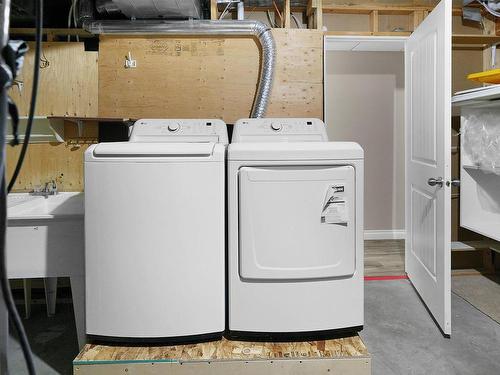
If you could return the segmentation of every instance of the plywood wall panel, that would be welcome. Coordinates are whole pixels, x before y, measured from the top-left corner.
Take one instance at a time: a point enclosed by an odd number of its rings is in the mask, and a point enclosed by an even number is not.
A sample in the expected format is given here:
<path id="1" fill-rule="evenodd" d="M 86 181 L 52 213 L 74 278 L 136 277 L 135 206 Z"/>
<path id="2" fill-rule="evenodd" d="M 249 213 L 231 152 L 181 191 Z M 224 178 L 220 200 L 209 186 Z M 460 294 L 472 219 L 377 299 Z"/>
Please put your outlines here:
<path id="1" fill-rule="evenodd" d="M 40 75 L 39 92 L 36 110 L 36 114 L 40 116 L 64 116 L 95 117 L 97 113 L 97 52 L 85 52 L 83 43 L 50 42 L 43 43 L 42 52 L 43 50 Z M 26 55 L 23 69 L 17 80 L 23 83 L 22 89 L 15 85 L 10 91 L 11 96 L 18 106 L 21 116 L 27 116 L 31 97 L 34 49 L 34 45 L 30 43 L 30 49 Z"/>
<path id="2" fill-rule="evenodd" d="M 99 116 L 136 118 L 145 117 L 216 117 L 232 123 L 239 118 L 250 116 L 259 74 L 260 54 L 258 42 L 253 38 L 183 38 L 148 36 L 144 37 L 102 37 L 100 46 L 99 67 Z M 323 80 L 322 61 L 322 32 L 310 30 L 273 30 L 277 47 L 277 59 L 275 81 L 267 116 L 307 116 L 322 117 L 323 107 L 322 84 Z M 129 53 L 137 62 L 137 68 L 129 69 L 124 68 L 125 57 Z"/>
<path id="3" fill-rule="evenodd" d="M 34 144 L 30 145 L 20 174 L 13 188 L 14 191 L 25 192 L 31 191 L 37 186 L 41 186 L 48 181 L 55 180 L 60 191 L 83 191 L 83 155 L 88 145 L 84 145 L 78 148 L 72 147 L 63 143 L 59 144 L 55 143 L 46 143 L 42 144 Z M 19 153 L 20 147 L 8 148 L 7 159 L 7 178 L 11 178 Z"/>

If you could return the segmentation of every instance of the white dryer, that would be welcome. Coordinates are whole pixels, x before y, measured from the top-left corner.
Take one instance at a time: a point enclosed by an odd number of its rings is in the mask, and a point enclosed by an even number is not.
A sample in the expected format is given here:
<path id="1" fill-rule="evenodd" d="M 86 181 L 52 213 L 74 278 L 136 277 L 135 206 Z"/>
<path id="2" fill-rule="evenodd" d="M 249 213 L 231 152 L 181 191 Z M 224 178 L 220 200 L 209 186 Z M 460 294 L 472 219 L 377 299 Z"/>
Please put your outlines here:
<path id="1" fill-rule="evenodd" d="M 102 143 L 89 147 L 85 154 L 86 330 L 90 338 L 111 341 L 141 341 L 190 342 L 222 337 L 225 326 L 225 153 L 228 141 L 226 125 L 220 120 L 174 120 L 148 119 L 135 122 L 129 142 Z"/>
<path id="2" fill-rule="evenodd" d="M 229 337 L 234 338 L 278 340 L 297 339 L 318 339 L 338 335 L 342 330 L 353 331 L 362 329 L 364 316 L 363 271 L 363 150 L 358 144 L 349 142 L 328 142 L 324 123 L 317 119 L 267 119 L 240 119 L 235 125 L 232 141 L 228 149 L 228 296 L 229 306 L 228 313 Z"/>

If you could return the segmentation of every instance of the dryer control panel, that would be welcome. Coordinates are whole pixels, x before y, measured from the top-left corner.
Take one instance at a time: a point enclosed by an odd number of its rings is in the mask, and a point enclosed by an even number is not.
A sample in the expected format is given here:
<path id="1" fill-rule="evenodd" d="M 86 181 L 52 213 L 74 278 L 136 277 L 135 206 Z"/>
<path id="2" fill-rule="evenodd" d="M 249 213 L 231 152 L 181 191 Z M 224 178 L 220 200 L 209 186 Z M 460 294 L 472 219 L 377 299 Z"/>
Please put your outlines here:
<path id="1" fill-rule="evenodd" d="M 225 123 L 219 119 L 140 119 L 134 123 L 129 142 L 213 142 L 217 143 L 228 144 L 227 128 Z"/>
<path id="2" fill-rule="evenodd" d="M 232 139 L 232 143 L 241 142 L 297 142 L 320 141 L 328 141 L 325 124 L 321 120 L 313 118 L 254 118 L 250 119 L 241 119 L 235 122 Z"/>

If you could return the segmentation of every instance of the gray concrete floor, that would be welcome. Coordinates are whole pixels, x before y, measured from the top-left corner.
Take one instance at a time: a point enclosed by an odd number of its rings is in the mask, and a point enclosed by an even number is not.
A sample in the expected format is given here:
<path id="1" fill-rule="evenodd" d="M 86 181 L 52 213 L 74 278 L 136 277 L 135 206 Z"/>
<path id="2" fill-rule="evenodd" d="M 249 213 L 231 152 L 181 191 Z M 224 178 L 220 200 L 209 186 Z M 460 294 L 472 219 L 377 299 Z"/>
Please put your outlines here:
<path id="1" fill-rule="evenodd" d="M 365 291 L 365 327 L 361 335 L 373 357 L 373 375 L 432 374 L 453 374 L 496 375 L 500 374 L 500 325 L 456 295 L 452 293 L 452 335 L 450 339 L 444 338 L 430 317 L 407 279 L 394 281 L 367 281 Z M 46 318 L 44 305 L 33 305 L 32 317 L 25 322 L 36 357 L 36 363 L 40 374 L 72 374 L 71 362 L 78 352 L 71 305 L 62 304 L 57 307 L 56 317 Z M 26 370 L 22 360 L 22 354 L 16 341 L 12 338 L 10 347 L 9 364 L 11 374 L 25 374 Z"/>
<path id="2" fill-rule="evenodd" d="M 452 333 L 449 339 L 443 337 L 408 280 L 396 280 L 394 281 L 369 281 L 365 283 L 365 327 L 361 335 L 373 358 L 373 375 L 425 374 L 476 375 L 500 375 L 500 325 L 464 300 L 452 293 Z"/>

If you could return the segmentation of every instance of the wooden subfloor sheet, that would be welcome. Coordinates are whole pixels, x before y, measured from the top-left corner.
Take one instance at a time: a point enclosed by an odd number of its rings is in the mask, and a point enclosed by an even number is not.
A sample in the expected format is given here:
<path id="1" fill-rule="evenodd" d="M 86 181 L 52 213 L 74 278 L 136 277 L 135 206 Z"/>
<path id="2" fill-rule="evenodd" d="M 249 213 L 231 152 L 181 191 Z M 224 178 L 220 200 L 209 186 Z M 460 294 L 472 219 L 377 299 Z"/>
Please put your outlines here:
<path id="1" fill-rule="evenodd" d="M 371 374 L 371 359 L 366 347 L 358 335 L 350 337 L 328 340 L 301 342 L 275 343 L 248 342 L 224 340 L 198 344 L 171 346 L 126 346 L 86 345 L 73 362 L 74 374 L 84 375 L 117 374 L 223 374 L 228 373 L 249 374 L 253 373 L 266 374 L 285 374 L 324 371 L 333 374 Z"/>

